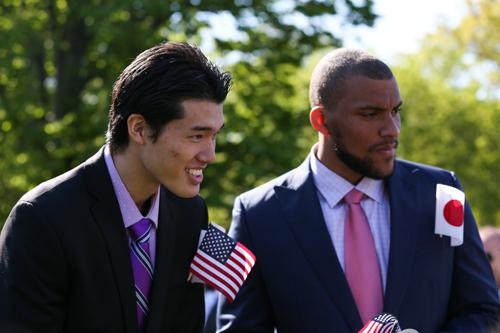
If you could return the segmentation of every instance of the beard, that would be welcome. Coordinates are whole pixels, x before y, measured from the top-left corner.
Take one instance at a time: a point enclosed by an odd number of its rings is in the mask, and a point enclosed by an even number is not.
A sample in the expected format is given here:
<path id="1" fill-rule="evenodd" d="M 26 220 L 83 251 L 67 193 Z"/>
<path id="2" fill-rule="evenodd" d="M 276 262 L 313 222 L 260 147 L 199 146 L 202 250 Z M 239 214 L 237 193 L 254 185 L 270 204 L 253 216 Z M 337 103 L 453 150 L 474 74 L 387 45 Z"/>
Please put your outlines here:
<path id="1" fill-rule="evenodd" d="M 343 139 L 338 128 L 333 131 L 334 135 L 333 136 L 336 149 L 334 150 L 338 158 L 349 168 L 357 173 L 369 178 L 376 179 L 386 179 L 392 175 L 394 170 L 394 160 L 392 161 L 393 167 L 390 172 L 385 172 L 377 168 L 372 158 L 368 156 L 364 158 L 360 158 L 350 153 L 346 147 Z M 374 151 L 377 147 L 389 143 L 385 141 L 370 146 L 368 151 L 370 152 Z M 395 143 L 397 148 L 398 143 L 397 140 L 391 140 L 390 143 Z"/>

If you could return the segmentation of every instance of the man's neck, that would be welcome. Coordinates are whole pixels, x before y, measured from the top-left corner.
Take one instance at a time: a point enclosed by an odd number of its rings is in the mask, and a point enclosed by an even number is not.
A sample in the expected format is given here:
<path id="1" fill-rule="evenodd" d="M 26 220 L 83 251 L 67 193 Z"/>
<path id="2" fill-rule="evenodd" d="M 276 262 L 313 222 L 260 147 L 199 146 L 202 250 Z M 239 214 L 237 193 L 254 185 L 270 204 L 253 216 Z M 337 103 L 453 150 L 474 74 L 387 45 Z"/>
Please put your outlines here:
<path id="1" fill-rule="evenodd" d="M 147 177 L 143 166 L 139 158 L 128 149 L 122 152 L 113 154 L 112 155 L 113 162 L 122 181 L 134 202 L 141 212 L 146 211 L 149 207 L 151 202 L 151 198 L 155 195 L 159 185 L 154 183 L 149 177 Z"/>

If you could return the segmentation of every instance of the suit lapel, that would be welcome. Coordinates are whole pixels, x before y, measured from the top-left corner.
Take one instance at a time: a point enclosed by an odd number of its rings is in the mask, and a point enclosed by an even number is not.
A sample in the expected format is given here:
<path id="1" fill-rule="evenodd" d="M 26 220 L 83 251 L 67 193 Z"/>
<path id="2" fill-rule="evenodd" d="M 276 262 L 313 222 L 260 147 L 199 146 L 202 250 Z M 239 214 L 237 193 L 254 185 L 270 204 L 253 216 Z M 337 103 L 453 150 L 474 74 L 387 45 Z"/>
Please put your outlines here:
<path id="1" fill-rule="evenodd" d="M 88 186 L 88 190 L 94 199 L 90 209 L 95 221 L 98 226 L 107 245 L 107 253 L 114 275 L 115 280 L 122 306 L 122 315 L 125 321 L 126 333 L 137 333 L 136 309 L 133 276 L 129 253 L 128 239 L 116 196 L 112 186 L 111 180 L 104 161 L 103 148 L 96 155 L 86 162 L 85 171 L 86 182 Z"/>
<path id="2" fill-rule="evenodd" d="M 384 300 L 384 311 L 389 312 L 397 316 L 406 291 L 409 286 L 411 279 L 413 259 L 418 231 L 419 211 L 420 204 L 419 185 L 413 174 L 416 170 L 410 171 L 406 169 L 400 164 L 396 162 L 396 169 L 393 175 L 388 179 L 388 185 L 390 205 L 391 225 L 390 249 L 386 289 Z"/>
<path id="3" fill-rule="evenodd" d="M 317 276 L 332 301 L 354 331 L 362 323 L 343 272 L 337 257 L 327 229 L 309 168 L 309 157 L 303 164 L 296 169 L 287 187 L 275 187 L 276 194 L 286 214 L 287 222 L 299 246 L 304 253 Z"/>
<path id="4" fill-rule="evenodd" d="M 160 207 L 156 246 L 155 268 L 150 303 L 150 311 L 147 328 L 147 332 L 157 332 L 156 327 L 160 327 L 165 315 L 172 312 L 167 310 L 168 291 L 169 287 L 176 278 L 172 275 L 176 273 L 175 266 L 176 253 L 175 250 L 178 244 L 176 244 L 176 226 L 179 222 L 177 208 L 171 197 L 163 187 L 161 187 Z M 187 271 L 185 277 L 187 280 Z"/>

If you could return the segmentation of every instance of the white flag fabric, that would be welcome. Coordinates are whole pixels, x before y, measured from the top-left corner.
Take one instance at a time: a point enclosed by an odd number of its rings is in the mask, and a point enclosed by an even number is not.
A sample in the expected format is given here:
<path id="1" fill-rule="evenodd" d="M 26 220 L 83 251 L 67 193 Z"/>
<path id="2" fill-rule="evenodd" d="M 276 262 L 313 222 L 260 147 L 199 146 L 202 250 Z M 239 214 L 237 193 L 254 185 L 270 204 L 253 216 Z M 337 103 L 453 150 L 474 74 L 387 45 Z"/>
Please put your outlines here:
<path id="1" fill-rule="evenodd" d="M 465 195 L 462 191 L 454 187 L 442 184 L 437 184 L 436 191 L 436 202 L 435 225 L 435 233 L 439 235 L 445 235 L 451 237 L 451 246 L 460 246 L 463 242 L 463 231 L 464 215 Z"/>

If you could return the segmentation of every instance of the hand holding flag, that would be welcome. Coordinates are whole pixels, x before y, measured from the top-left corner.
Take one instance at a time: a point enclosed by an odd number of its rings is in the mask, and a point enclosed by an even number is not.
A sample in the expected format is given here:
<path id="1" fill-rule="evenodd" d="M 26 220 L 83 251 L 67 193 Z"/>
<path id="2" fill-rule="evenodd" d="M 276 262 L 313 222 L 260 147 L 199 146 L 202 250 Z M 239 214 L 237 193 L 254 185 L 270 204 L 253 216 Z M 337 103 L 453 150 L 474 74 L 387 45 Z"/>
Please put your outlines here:
<path id="1" fill-rule="evenodd" d="M 240 288 L 246 279 L 255 263 L 256 259 L 252 252 L 246 248 L 243 244 L 236 242 L 222 231 L 221 228 L 211 223 L 208 227 L 190 266 L 190 273 L 199 279 L 208 284 L 220 292 L 231 302 L 233 301 Z"/>

